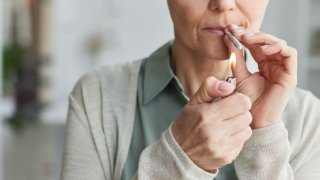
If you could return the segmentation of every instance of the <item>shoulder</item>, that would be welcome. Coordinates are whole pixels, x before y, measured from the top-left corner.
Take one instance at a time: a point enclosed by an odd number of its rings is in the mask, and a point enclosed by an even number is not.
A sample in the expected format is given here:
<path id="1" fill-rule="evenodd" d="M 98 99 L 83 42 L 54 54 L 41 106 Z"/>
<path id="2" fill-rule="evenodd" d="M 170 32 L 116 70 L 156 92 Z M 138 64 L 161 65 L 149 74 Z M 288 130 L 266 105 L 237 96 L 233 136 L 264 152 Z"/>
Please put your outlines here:
<path id="1" fill-rule="evenodd" d="M 124 87 L 130 84 L 136 85 L 135 83 L 140 67 L 142 60 L 136 60 L 134 61 L 128 62 L 120 64 L 103 66 L 95 71 L 89 72 L 82 76 L 77 82 L 69 96 L 69 102 L 79 107 L 84 112 L 88 115 L 93 113 L 96 114 L 101 114 L 102 106 L 107 102 L 110 104 L 117 100 L 118 96 L 119 100 L 125 98 L 129 91 L 129 88 Z"/>
<path id="2" fill-rule="evenodd" d="M 117 84 L 118 85 L 122 84 L 126 84 L 127 80 L 128 82 L 132 76 L 139 72 L 140 66 L 140 65 L 143 59 L 133 61 L 119 64 L 111 65 L 107 65 L 103 66 L 96 70 L 85 74 L 78 80 L 71 93 L 71 95 L 77 97 L 82 96 L 89 93 L 93 93 L 95 92 L 99 94 L 101 89 L 105 86 L 111 87 L 115 87 L 113 85 Z"/>
<path id="3" fill-rule="evenodd" d="M 109 65 L 103 66 L 96 71 L 96 72 L 99 77 L 100 78 L 104 79 L 105 78 L 111 77 L 116 78 L 126 78 L 132 75 L 132 73 L 139 71 L 140 67 L 141 64 L 144 59 L 140 59 L 138 60 L 132 61 L 124 63 L 112 65 Z"/>

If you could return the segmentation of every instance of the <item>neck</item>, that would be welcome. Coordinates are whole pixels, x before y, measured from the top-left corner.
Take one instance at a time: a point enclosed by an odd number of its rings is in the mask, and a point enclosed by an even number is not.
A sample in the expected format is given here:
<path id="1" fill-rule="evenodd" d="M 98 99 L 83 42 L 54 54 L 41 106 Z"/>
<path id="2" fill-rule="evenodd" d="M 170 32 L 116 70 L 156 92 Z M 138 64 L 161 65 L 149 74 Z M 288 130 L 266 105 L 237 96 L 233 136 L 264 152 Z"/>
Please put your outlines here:
<path id="1" fill-rule="evenodd" d="M 189 97 L 193 96 L 203 83 L 208 76 L 213 76 L 220 80 L 224 80 L 229 75 L 231 75 L 231 71 L 229 65 L 229 61 L 225 60 L 210 59 L 203 56 L 200 56 L 193 53 L 190 50 L 174 41 L 174 42 L 171 48 L 171 67 L 181 83 L 184 89 L 184 93 Z"/>

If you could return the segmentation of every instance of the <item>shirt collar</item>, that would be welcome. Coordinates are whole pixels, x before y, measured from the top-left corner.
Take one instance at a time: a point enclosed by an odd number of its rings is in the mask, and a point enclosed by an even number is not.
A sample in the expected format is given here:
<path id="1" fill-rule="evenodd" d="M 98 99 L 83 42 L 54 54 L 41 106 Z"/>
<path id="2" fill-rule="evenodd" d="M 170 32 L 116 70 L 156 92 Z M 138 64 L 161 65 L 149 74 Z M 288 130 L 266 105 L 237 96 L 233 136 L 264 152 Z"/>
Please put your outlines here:
<path id="1" fill-rule="evenodd" d="M 161 47 L 153 53 L 151 55 L 146 61 L 144 75 L 144 80 L 143 87 L 144 91 L 143 100 L 143 104 L 146 104 L 158 95 L 169 83 L 175 75 L 174 74 L 171 68 L 170 63 L 170 48 L 172 44 L 172 40 Z"/>
<path id="2" fill-rule="evenodd" d="M 145 105 L 157 96 L 170 82 L 173 79 L 174 86 L 184 95 L 187 100 L 189 98 L 185 96 L 183 92 L 183 87 L 173 72 L 170 65 L 170 48 L 172 44 L 173 41 L 169 41 L 169 42 L 165 44 L 153 53 L 146 59 L 146 63 L 144 68 L 143 95 L 143 104 Z M 247 60 L 247 53 L 245 50 L 244 55 L 245 60 Z"/>

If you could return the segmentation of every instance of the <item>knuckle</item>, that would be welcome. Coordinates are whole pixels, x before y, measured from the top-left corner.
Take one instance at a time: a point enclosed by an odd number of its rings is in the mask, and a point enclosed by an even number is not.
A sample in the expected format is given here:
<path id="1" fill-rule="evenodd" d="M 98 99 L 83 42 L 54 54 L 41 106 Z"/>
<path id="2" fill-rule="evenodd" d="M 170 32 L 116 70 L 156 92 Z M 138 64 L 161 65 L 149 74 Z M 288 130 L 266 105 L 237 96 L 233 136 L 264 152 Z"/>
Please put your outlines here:
<path id="1" fill-rule="evenodd" d="M 252 106 L 250 98 L 247 96 L 243 94 L 239 93 L 238 99 L 239 97 L 238 101 L 241 102 L 242 107 L 246 110 L 252 109 L 251 108 L 251 104 Z"/>
<path id="2" fill-rule="evenodd" d="M 243 143 L 247 141 L 252 135 L 252 130 L 250 126 L 246 126 L 246 128 L 244 128 L 237 138 L 237 140 L 239 143 Z"/>
<path id="3" fill-rule="evenodd" d="M 220 160 L 222 155 L 222 152 L 219 151 L 219 149 L 214 149 L 216 148 L 211 147 L 211 149 L 210 153 L 213 159 Z"/>
<path id="4" fill-rule="evenodd" d="M 225 165 L 228 164 L 232 163 L 233 159 L 233 157 L 231 156 L 225 156 L 220 159 L 221 163 Z"/>
<path id="5" fill-rule="evenodd" d="M 214 158 L 218 158 L 219 157 L 219 153 L 217 149 L 213 144 L 209 143 L 207 145 L 206 143 L 206 148 L 210 155 L 211 154 Z"/>
<path id="6" fill-rule="evenodd" d="M 217 134 L 213 135 L 215 136 L 209 136 L 208 140 L 209 138 L 209 143 L 211 144 L 215 144 L 219 142 L 220 140 L 220 136 Z"/>
<path id="7" fill-rule="evenodd" d="M 250 125 L 253 119 L 252 115 L 248 110 L 245 114 L 245 118 L 249 126 L 249 123 Z"/>
<path id="8" fill-rule="evenodd" d="M 204 84 L 205 82 L 205 86 L 207 86 L 214 82 L 215 80 L 216 79 L 212 76 L 208 76 L 205 80 Z"/>
<path id="9" fill-rule="evenodd" d="M 212 146 L 207 146 L 206 148 L 208 152 L 214 156 L 216 156 L 216 152 L 215 148 L 211 145 Z"/>
<path id="10" fill-rule="evenodd" d="M 208 91 L 206 90 L 203 91 L 202 90 L 200 96 L 198 96 L 198 102 L 200 102 L 200 103 L 204 101 L 209 101 L 211 99 Z M 206 85 L 206 87 L 210 86 L 208 85 Z M 205 88 L 207 89 L 209 88 Z"/>
<path id="11" fill-rule="evenodd" d="M 264 34 L 260 31 L 253 31 L 253 33 L 254 33 L 258 36 L 260 36 Z"/>
<path id="12" fill-rule="evenodd" d="M 248 140 L 252 135 L 252 130 L 250 126 L 248 126 L 246 130 L 246 140 Z"/>
<path id="13" fill-rule="evenodd" d="M 291 48 L 292 53 L 296 56 L 298 55 L 298 53 L 297 49 L 296 49 L 292 47 Z"/>
<path id="14" fill-rule="evenodd" d="M 200 99 L 209 100 L 213 99 L 212 98 L 212 94 L 213 96 L 211 89 L 213 89 L 213 87 L 212 86 L 216 84 L 216 79 L 212 76 L 210 76 L 206 78 L 204 82 L 204 84 L 202 88 L 204 89 L 202 90 L 200 95 L 201 95 Z"/>
<path id="15" fill-rule="evenodd" d="M 242 113 L 239 118 L 241 120 L 237 121 L 238 122 L 234 124 L 234 128 L 240 127 L 244 129 L 245 127 L 250 125 L 252 121 L 252 116 L 250 112 L 249 111 L 245 111 L 247 112 Z"/>
<path id="16" fill-rule="evenodd" d="M 204 139 L 204 143 L 206 146 L 210 145 L 210 136 L 209 132 L 207 128 L 201 128 L 199 132 L 199 137 L 202 139 Z"/>
<path id="17" fill-rule="evenodd" d="M 198 119 L 197 117 L 198 121 L 199 124 L 197 124 L 201 126 L 199 127 L 206 126 L 210 121 L 207 114 L 205 112 L 201 111 L 199 111 L 198 114 Z"/>
<path id="18" fill-rule="evenodd" d="M 203 112 L 198 112 L 198 120 L 200 124 L 201 122 L 201 124 L 206 122 L 206 120 L 207 122 L 206 117 Z"/>
<path id="19" fill-rule="evenodd" d="M 287 46 L 287 42 L 286 41 L 281 39 L 280 41 L 280 45 L 283 46 Z"/>

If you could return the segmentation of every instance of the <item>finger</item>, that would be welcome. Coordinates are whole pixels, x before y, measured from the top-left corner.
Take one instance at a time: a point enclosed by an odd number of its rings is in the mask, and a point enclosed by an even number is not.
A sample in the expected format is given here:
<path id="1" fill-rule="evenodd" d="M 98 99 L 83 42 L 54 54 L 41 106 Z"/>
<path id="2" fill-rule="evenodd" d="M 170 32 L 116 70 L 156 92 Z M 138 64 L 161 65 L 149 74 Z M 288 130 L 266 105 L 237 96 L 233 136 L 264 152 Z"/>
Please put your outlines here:
<path id="1" fill-rule="evenodd" d="M 235 147 L 232 147 L 235 149 L 231 149 L 229 155 L 232 157 L 233 161 L 238 157 L 241 152 L 241 151 L 243 147 L 244 143 L 241 144 Z"/>
<path id="2" fill-rule="evenodd" d="M 230 55 L 233 51 L 236 55 L 236 65 L 234 73 L 233 71 L 234 75 L 233 76 L 237 78 L 240 82 L 244 79 L 251 75 L 251 74 L 247 67 L 244 57 L 244 49 L 240 50 L 236 48 L 227 36 L 226 34 L 224 38 L 225 43 L 228 48 L 230 52 Z"/>
<path id="3" fill-rule="evenodd" d="M 279 54 L 285 57 L 284 62 L 283 62 L 286 68 L 288 73 L 297 75 L 297 55 L 298 57 L 297 52 L 297 50 L 291 47 L 289 47 L 281 49 L 280 53 Z"/>
<path id="4" fill-rule="evenodd" d="M 213 117 L 211 117 L 209 118 L 217 119 L 217 118 L 225 120 L 236 116 L 245 112 L 251 109 L 251 102 L 248 96 L 245 95 L 240 93 L 235 93 L 235 94 L 222 99 L 219 101 L 217 101 L 211 105 L 208 109 L 208 111 L 215 112 L 217 113 L 212 113 Z"/>
<path id="5" fill-rule="evenodd" d="M 278 43 L 285 45 L 286 45 L 286 42 L 269 34 L 268 34 L 261 32 L 249 32 L 242 35 L 242 39 L 243 43 L 250 44 L 255 44 L 260 45 L 260 46 L 273 44 Z"/>
<path id="6" fill-rule="evenodd" d="M 232 150 L 230 154 L 233 158 L 234 161 L 239 155 L 240 154 L 243 147 L 244 143 L 241 144 L 237 146 Z"/>
<path id="7" fill-rule="evenodd" d="M 215 77 L 211 76 L 209 76 L 201 86 L 198 90 L 191 98 L 188 103 L 188 104 L 192 105 L 193 104 L 197 104 L 208 103 L 212 102 L 215 98 L 220 97 L 226 96 L 230 94 L 234 91 L 234 87 L 231 84 L 224 81 L 217 80 Z"/>
<path id="8" fill-rule="evenodd" d="M 286 69 L 289 73 L 293 73 L 296 71 L 297 67 L 297 51 L 293 48 L 286 45 L 288 44 L 284 41 L 271 37 L 270 38 L 274 40 L 269 40 L 268 42 L 272 44 L 268 44 L 260 46 L 260 49 L 263 54 L 267 56 L 276 55 L 277 58 L 272 59 L 274 60 L 276 60 L 281 64 L 283 64 Z"/>
<path id="9" fill-rule="evenodd" d="M 230 136 L 229 140 L 229 144 L 234 147 L 240 146 L 241 145 L 249 139 L 252 135 L 252 130 L 250 126 L 247 126 L 247 127 L 240 131 L 236 133 L 231 136 Z"/>
<path id="10" fill-rule="evenodd" d="M 241 27 L 234 25 L 230 25 L 226 28 L 228 28 L 229 32 L 231 32 L 231 34 L 237 38 L 237 39 L 243 43 L 243 39 L 244 35 L 249 34 L 255 33 L 256 32 L 248 29 L 244 29 Z"/>
<path id="11" fill-rule="evenodd" d="M 269 34 L 257 31 L 255 31 L 248 29 L 243 29 L 243 28 L 236 25 L 229 25 L 227 28 L 235 37 L 243 43 L 250 44 L 255 44 L 259 43 L 260 45 L 271 44 L 275 42 L 279 42 L 280 41 L 284 42 L 283 40 L 276 38 L 276 37 Z"/>
<path id="12" fill-rule="evenodd" d="M 249 49 L 256 62 L 260 63 L 265 60 L 273 60 L 278 61 L 273 63 L 280 65 L 284 65 L 285 71 L 291 74 L 296 74 L 297 68 L 297 52 L 294 48 L 287 46 L 287 43 L 285 41 L 268 34 L 261 32 L 254 32 L 250 30 L 246 30 L 238 26 L 234 25 L 227 26 L 231 33 L 238 39 L 242 42 L 243 45 Z M 268 57 L 273 56 L 273 59 Z"/>
<path id="13" fill-rule="evenodd" d="M 225 130 L 228 134 L 225 134 L 225 136 L 231 136 L 234 134 L 239 132 L 244 129 L 251 124 L 252 120 L 252 116 L 250 112 L 248 111 L 245 112 L 237 116 L 228 119 L 224 121 L 222 126 L 223 126 Z"/>
<path id="14" fill-rule="evenodd" d="M 277 43 L 270 45 L 264 45 L 260 47 L 261 50 L 263 54 L 267 55 L 269 56 L 280 52 L 281 50 L 281 49 L 285 48 L 281 45 L 283 44 Z"/>
<path id="15" fill-rule="evenodd" d="M 288 57 L 294 55 L 293 51 L 291 51 L 289 47 L 285 41 L 268 34 L 261 32 L 254 32 L 248 30 L 244 31 L 241 31 L 241 33 L 235 33 L 234 35 L 239 38 L 242 43 L 248 48 L 254 57 L 254 59 L 258 62 L 264 60 L 266 60 L 267 56 L 273 55 L 278 53 L 282 53 L 281 54 L 282 57 Z M 280 60 L 284 58 L 278 58 L 274 60 Z"/>
<path id="16" fill-rule="evenodd" d="M 259 45 L 260 49 L 263 54 L 268 56 L 278 54 L 282 57 L 274 59 L 277 60 L 281 60 L 281 61 L 285 58 L 293 57 L 290 59 L 293 61 L 285 61 L 280 63 L 282 63 L 289 69 L 287 70 L 292 70 L 296 69 L 297 65 L 297 60 L 296 62 L 297 56 L 297 51 L 293 48 L 288 46 L 286 42 L 271 35 L 266 34 L 261 32 L 253 36 L 250 36 L 244 35 L 244 41 L 247 40 L 246 43 L 255 43 Z M 264 44 L 265 45 L 260 45 L 260 44 Z"/>
<path id="17" fill-rule="evenodd" d="M 288 47 L 286 42 L 271 35 L 265 33 L 259 32 L 255 32 L 257 33 L 250 33 L 244 34 L 242 40 L 244 44 L 246 44 L 253 53 L 253 54 L 257 54 L 262 53 L 261 55 L 269 56 L 280 52 L 287 47 Z M 257 58 L 260 59 L 265 59 L 263 58 Z"/>
<path id="18" fill-rule="evenodd" d="M 248 48 L 255 58 L 260 59 L 260 60 L 265 59 L 264 56 L 266 54 L 261 54 L 261 47 L 264 47 L 264 45 L 278 44 L 283 43 L 281 44 L 286 44 L 285 41 L 284 41 L 273 36 L 265 33 L 259 32 L 255 32 L 251 30 L 246 30 L 237 26 L 233 25 L 229 25 L 231 26 L 228 26 L 229 31 L 247 48 Z"/>
<path id="19" fill-rule="evenodd" d="M 216 158 L 217 160 L 218 167 L 224 166 L 231 163 L 237 158 L 241 151 L 243 147 L 243 144 L 236 146 L 233 144 L 230 144 L 226 145 L 222 145 L 220 148 L 222 152 L 220 157 Z"/>
<path id="20" fill-rule="evenodd" d="M 242 27 L 232 24 L 230 25 L 228 25 L 227 28 L 229 31 L 230 32 L 234 35 L 236 34 L 240 35 L 246 33 L 247 33 L 248 30 L 246 30 Z"/>

